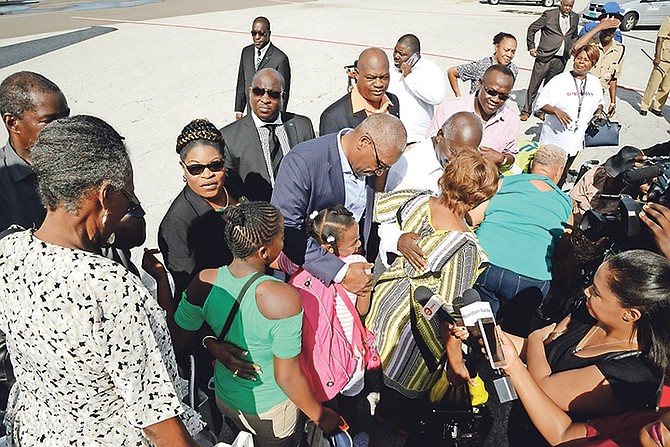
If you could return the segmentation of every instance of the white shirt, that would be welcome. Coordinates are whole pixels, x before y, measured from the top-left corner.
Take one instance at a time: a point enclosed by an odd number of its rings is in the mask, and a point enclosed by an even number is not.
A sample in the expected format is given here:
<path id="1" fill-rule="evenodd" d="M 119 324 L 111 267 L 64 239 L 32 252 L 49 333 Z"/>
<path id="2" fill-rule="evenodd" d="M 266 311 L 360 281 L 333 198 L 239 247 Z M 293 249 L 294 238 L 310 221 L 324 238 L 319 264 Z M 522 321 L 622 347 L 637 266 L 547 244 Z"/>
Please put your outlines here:
<path id="1" fill-rule="evenodd" d="M 260 49 L 260 59 L 259 56 L 259 49 L 255 47 L 254 48 L 254 65 L 256 70 L 258 70 L 258 67 L 264 58 L 269 48 L 270 44 L 270 42 L 268 42 L 265 46 Z"/>
<path id="2" fill-rule="evenodd" d="M 577 124 L 576 130 L 572 130 L 572 125 L 568 128 L 562 125 L 555 115 L 546 114 L 539 142 L 543 144 L 555 144 L 561 147 L 571 156 L 575 156 L 583 149 L 585 132 L 596 110 L 603 102 L 603 94 L 600 82 L 597 77 L 587 73 L 583 90 L 582 105 L 578 120 L 579 99 L 582 89 L 582 81 L 575 79 L 569 71 L 553 77 L 540 91 L 536 100 L 534 110 L 538 110 L 547 105 L 560 109 L 569 115 Z"/>
<path id="3" fill-rule="evenodd" d="M 399 69 L 395 68 L 391 59 L 390 82 L 388 91 L 395 94 L 398 98 L 400 113 L 400 118 L 406 128 L 408 142 L 418 142 L 424 139 L 429 124 L 433 116 L 434 108 L 442 102 L 445 96 L 445 83 L 443 73 L 435 63 L 421 56 L 407 76 L 403 76 Z"/>
<path id="4" fill-rule="evenodd" d="M 265 162 L 271 185 L 274 187 L 275 179 L 272 164 L 269 141 L 270 130 L 264 126 L 271 125 L 275 125 L 275 133 L 280 143 L 283 155 L 285 156 L 291 148 L 281 117 L 281 113 L 278 113 L 277 118 L 271 122 L 266 122 L 257 117 L 252 109 L 251 115 L 257 130 L 263 153 Z"/>
<path id="5" fill-rule="evenodd" d="M 438 181 L 444 171 L 438 160 L 433 145 L 430 138 L 413 146 L 404 152 L 400 159 L 389 170 L 385 187 L 385 191 L 397 191 L 409 189 L 428 190 L 439 193 Z M 378 231 L 380 238 L 380 253 L 382 261 L 386 265 L 387 253 L 400 254 L 397 248 L 398 239 L 403 233 L 395 223 L 380 224 Z"/>

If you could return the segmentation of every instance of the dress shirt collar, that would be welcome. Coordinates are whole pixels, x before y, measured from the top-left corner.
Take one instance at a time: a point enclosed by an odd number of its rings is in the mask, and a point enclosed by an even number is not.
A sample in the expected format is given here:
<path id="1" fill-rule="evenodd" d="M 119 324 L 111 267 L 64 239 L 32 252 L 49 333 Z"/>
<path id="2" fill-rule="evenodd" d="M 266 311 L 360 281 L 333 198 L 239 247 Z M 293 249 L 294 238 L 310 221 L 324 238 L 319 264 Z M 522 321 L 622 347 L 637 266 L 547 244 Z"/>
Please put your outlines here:
<path id="1" fill-rule="evenodd" d="M 351 166 L 343 150 L 341 139 L 343 135 L 350 133 L 354 129 L 350 128 L 344 128 L 338 133 L 337 138 L 337 142 L 339 157 L 340 157 L 341 167 L 344 175 L 351 176 L 356 178 L 360 178 L 355 175 Z"/>
<path id="2" fill-rule="evenodd" d="M 283 123 L 281 119 L 281 112 L 279 112 L 275 120 L 273 121 L 267 121 L 267 122 L 262 120 L 256 115 L 255 114 L 253 110 L 252 109 L 250 113 L 251 115 L 253 120 L 256 127 L 256 128 L 263 127 L 269 124 L 273 124 L 278 126 L 283 124 Z"/>
<path id="3" fill-rule="evenodd" d="M 383 98 L 379 109 L 377 109 L 364 98 L 360 93 L 358 89 L 358 84 L 352 91 L 351 96 L 352 112 L 356 113 L 364 110 L 368 116 L 379 113 L 388 113 L 389 107 L 393 105 L 386 94 L 385 94 Z"/>
<path id="4" fill-rule="evenodd" d="M 270 48 L 271 42 L 268 41 L 268 42 L 265 46 L 260 49 L 260 55 L 261 63 L 264 58 L 269 48 Z M 258 50 L 254 45 L 254 62 L 258 56 Z"/>
<path id="5" fill-rule="evenodd" d="M 489 120 L 484 123 L 483 122 L 484 126 L 491 124 L 496 121 L 500 120 L 504 120 L 504 116 L 503 111 L 507 106 L 506 101 L 502 106 L 493 113 L 489 119 Z M 473 99 L 470 103 L 471 110 L 467 110 L 474 113 L 476 109 L 475 105 L 478 100 L 476 92 L 474 95 L 471 95 Z"/>
<path id="6" fill-rule="evenodd" d="M 10 176 L 13 182 L 16 183 L 34 174 L 31 166 L 15 152 L 8 140 L 3 149 L 1 155 L 4 160 L 5 167 L 9 170 Z"/>

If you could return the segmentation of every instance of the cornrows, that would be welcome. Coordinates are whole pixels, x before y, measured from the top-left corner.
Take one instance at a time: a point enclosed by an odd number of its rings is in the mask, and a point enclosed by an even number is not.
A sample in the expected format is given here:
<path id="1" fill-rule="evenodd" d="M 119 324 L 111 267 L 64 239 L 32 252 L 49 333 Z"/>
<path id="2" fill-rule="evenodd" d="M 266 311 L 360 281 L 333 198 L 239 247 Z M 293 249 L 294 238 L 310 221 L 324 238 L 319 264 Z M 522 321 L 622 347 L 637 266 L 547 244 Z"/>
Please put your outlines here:
<path id="1" fill-rule="evenodd" d="M 253 255 L 260 247 L 271 243 L 274 237 L 281 232 L 283 225 L 283 219 L 279 211 L 272 205 L 266 202 L 255 201 L 253 202 L 244 202 L 237 206 L 227 207 L 223 212 L 223 218 L 225 222 L 224 236 L 231 252 L 235 258 L 246 259 Z"/>
<path id="2" fill-rule="evenodd" d="M 219 130 L 208 119 L 195 119 L 183 128 L 181 134 L 177 137 L 176 152 L 183 156 L 182 151 L 191 143 L 200 140 L 217 144 L 222 150 L 224 139 Z"/>

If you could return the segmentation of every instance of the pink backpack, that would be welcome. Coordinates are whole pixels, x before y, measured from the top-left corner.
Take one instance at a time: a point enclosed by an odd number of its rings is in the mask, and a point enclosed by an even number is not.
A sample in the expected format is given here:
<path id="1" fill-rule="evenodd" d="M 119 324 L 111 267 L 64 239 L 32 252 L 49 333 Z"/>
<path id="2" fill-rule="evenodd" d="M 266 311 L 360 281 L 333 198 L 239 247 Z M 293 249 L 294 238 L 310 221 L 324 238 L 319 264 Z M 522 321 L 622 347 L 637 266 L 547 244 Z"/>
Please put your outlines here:
<path id="1" fill-rule="evenodd" d="M 327 287 L 318 279 L 302 268 L 297 274 L 293 276 L 290 282 L 299 291 L 303 308 L 302 339 L 302 348 L 300 356 L 301 368 L 316 399 L 323 403 L 335 397 L 345 386 L 356 371 L 357 363 L 352 344 L 348 341 L 335 310 L 335 301 L 336 285 Z M 356 312 L 354 320 L 358 320 L 359 324 L 354 324 L 354 340 L 361 340 L 360 318 Z M 363 352 L 362 342 L 359 351 Z"/>

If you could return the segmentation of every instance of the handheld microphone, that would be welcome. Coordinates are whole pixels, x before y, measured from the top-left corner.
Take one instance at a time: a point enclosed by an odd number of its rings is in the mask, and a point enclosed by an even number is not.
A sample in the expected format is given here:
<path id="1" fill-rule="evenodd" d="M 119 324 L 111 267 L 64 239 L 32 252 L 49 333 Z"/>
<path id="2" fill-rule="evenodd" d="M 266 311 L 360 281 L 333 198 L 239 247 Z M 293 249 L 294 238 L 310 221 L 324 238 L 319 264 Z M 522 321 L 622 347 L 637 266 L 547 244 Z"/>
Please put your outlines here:
<path id="1" fill-rule="evenodd" d="M 417 302 L 423 306 L 422 313 L 424 317 L 430 320 L 437 314 L 441 319 L 453 324 L 457 323 L 444 307 L 441 299 L 428 288 L 424 286 L 418 286 L 414 292 L 414 297 L 417 301 Z"/>

